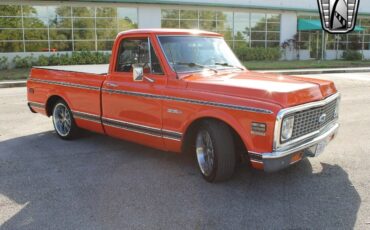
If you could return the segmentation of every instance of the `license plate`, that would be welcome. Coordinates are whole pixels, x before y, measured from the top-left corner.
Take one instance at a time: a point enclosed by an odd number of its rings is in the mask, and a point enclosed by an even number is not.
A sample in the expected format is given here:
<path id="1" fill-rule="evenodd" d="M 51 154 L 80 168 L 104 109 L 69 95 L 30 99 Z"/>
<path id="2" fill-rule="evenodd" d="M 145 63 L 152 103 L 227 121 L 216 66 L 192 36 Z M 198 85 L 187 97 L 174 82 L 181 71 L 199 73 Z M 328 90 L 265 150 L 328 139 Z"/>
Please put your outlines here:
<path id="1" fill-rule="evenodd" d="M 317 144 L 316 151 L 315 150 L 315 155 L 316 157 L 323 153 L 327 145 L 327 141 L 325 141 L 327 140 L 323 141 Z"/>

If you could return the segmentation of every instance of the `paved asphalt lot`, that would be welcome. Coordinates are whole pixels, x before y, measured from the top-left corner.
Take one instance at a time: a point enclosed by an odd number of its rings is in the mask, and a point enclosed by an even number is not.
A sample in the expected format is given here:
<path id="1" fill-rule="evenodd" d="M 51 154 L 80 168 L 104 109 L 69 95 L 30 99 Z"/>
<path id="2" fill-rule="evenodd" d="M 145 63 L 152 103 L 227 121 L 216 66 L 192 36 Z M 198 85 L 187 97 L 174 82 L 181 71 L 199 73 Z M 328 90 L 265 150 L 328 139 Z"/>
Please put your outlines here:
<path id="1" fill-rule="evenodd" d="M 286 170 L 272 174 L 251 170 L 243 166 L 239 168 L 233 180 L 219 184 L 209 184 L 202 179 L 192 157 L 158 151 L 138 145 L 87 132 L 80 140 L 66 142 L 58 139 L 52 130 L 51 120 L 43 116 L 31 114 L 26 107 L 25 88 L 0 89 L 0 229 L 353 229 L 370 229 L 370 74 L 332 74 L 319 77 L 334 80 L 342 94 L 341 112 L 340 119 L 342 126 L 338 137 L 319 158 L 306 160 Z"/>

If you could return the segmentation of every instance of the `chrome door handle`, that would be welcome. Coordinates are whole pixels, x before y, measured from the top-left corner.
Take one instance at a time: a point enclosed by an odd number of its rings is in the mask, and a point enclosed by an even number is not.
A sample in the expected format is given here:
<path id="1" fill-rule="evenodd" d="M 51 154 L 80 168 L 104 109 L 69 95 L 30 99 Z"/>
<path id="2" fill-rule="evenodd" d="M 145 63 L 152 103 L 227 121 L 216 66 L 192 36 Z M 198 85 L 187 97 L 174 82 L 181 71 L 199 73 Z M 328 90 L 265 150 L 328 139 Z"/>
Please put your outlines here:
<path id="1" fill-rule="evenodd" d="M 118 85 L 114 83 L 108 83 L 110 82 L 106 83 L 107 86 L 112 87 L 118 87 Z"/>
<path id="2" fill-rule="evenodd" d="M 154 79 L 144 76 L 143 77 L 144 79 L 151 83 L 154 83 L 156 81 Z"/>

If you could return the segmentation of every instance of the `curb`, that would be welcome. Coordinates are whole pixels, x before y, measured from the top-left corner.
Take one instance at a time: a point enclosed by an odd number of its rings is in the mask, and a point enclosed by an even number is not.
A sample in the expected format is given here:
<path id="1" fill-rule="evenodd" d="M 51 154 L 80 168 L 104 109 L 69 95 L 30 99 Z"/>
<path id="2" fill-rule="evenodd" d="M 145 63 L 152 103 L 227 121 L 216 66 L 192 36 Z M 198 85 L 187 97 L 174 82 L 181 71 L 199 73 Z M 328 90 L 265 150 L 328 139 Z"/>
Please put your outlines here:
<path id="1" fill-rule="evenodd" d="M 0 82 L 0 88 L 8 88 L 21 87 L 25 87 L 26 85 L 26 81 L 14 81 L 10 82 Z"/>

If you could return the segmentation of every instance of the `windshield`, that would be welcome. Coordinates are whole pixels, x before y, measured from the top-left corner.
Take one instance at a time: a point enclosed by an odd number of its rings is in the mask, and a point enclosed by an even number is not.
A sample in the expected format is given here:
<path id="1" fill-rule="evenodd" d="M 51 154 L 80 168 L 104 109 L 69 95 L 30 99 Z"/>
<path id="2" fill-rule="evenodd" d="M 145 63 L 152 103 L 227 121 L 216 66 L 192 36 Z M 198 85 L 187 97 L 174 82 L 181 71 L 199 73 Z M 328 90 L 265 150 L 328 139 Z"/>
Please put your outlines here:
<path id="1" fill-rule="evenodd" d="M 201 71 L 205 69 L 217 72 L 218 70 L 225 69 L 244 69 L 244 68 L 226 43 L 223 38 L 217 37 L 186 36 L 185 36 L 160 36 L 159 39 L 164 52 L 169 63 L 176 72 L 188 72 Z"/>

